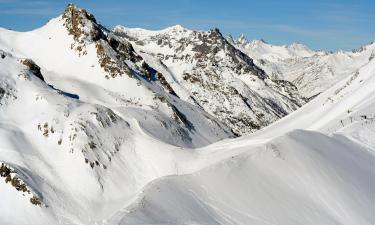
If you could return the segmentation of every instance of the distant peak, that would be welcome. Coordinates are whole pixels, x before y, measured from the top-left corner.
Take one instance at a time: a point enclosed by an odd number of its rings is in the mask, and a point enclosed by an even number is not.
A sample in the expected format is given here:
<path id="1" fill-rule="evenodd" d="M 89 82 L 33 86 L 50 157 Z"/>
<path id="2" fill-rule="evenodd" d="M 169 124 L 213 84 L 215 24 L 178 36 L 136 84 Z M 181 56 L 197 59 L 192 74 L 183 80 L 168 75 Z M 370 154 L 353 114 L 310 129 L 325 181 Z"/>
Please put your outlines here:
<path id="1" fill-rule="evenodd" d="M 176 30 L 184 30 L 185 28 L 179 24 L 172 26 L 169 28 Z"/>
<path id="2" fill-rule="evenodd" d="M 228 34 L 226 37 L 226 39 L 229 43 L 234 44 L 235 42 L 232 36 L 233 35 Z"/>
<path id="3" fill-rule="evenodd" d="M 310 52 L 311 50 L 306 46 L 300 43 L 296 42 L 294 43 L 293 43 L 289 45 L 285 46 L 289 49 L 292 50 L 297 50 L 301 51 L 302 50 Z"/>
<path id="4" fill-rule="evenodd" d="M 69 3 L 65 9 L 63 13 L 63 19 L 64 17 L 66 18 L 83 17 L 95 23 L 96 23 L 96 20 L 94 16 L 85 9 L 77 7 L 75 4 Z"/>
<path id="5" fill-rule="evenodd" d="M 222 35 L 220 31 L 219 28 L 215 28 L 217 27 L 210 29 L 209 32 L 219 34 L 221 37 Z"/>
<path id="6" fill-rule="evenodd" d="M 296 42 L 290 44 L 287 46 L 292 47 L 300 47 L 305 46 L 303 44 Z"/>
<path id="7" fill-rule="evenodd" d="M 240 44 L 246 44 L 248 42 L 246 36 L 243 34 L 241 34 L 237 40 L 237 43 Z"/>
<path id="8" fill-rule="evenodd" d="M 188 31 L 188 29 L 179 24 L 172 26 L 165 29 L 163 29 L 169 32 L 175 32 L 180 33 Z"/>
<path id="9" fill-rule="evenodd" d="M 252 45 L 258 45 L 269 44 L 263 39 L 256 39 L 254 40 L 253 40 L 249 43 Z"/>
<path id="10" fill-rule="evenodd" d="M 67 7 L 65 8 L 77 8 L 77 6 L 73 3 L 68 3 Z"/>
<path id="11" fill-rule="evenodd" d="M 373 41 L 368 44 L 362 46 L 358 48 L 352 50 L 353 53 L 356 53 L 365 51 L 370 48 L 373 48 L 373 45 L 375 48 L 375 42 Z"/>

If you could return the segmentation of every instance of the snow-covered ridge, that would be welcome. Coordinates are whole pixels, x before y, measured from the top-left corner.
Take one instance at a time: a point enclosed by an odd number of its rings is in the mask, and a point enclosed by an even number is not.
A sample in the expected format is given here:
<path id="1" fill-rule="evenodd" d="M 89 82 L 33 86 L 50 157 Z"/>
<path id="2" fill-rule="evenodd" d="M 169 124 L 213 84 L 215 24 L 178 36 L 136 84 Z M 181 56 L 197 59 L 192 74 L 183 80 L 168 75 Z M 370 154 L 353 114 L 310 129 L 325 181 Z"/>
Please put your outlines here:
<path id="1" fill-rule="evenodd" d="M 338 82 L 346 78 L 368 63 L 374 54 L 375 48 L 373 43 L 363 46 L 356 50 L 350 52 L 342 51 L 333 52 L 313 51 L 304 45 L 295 43 L 290 45 L 276 46 L 258 40 L 248 41 L 241 35 L 238 41 L 232 41 L 239 49 L 247 54 L 254 59 L 255 64 L 261 68 L 272 77 L 278 79 L 285 79 L 295 84 L 298 88 L 301 94 L 306 98 L 310 98 L 326 90 Z"/>
<path id="2" fill-rule="evenodd" d="M 134 35 L 135 35 L 140 38 L 143 36 L 155 35 L 160 34 L 169 33 L 173 33 L 177 35 L 180 34 L 192 32 L 193 31 L 182 26 L 177 24 L 178 25 L 171 26 L 164 29 L 158 30 L 149 30 L 141 28 L 130 28 L 119 25 L 115 26 L 113 30 L 116 32 L 120 32 L 129 31 Z"/>
<path id="3" fill-rule="evenodd" d="M 144 107 L 129 103 L 113 105 L 120 95 L 112 96 L 98 86 L 94 87 L 88 84 L 72 80 L 68 83 L 58 83 L 52 78 L 58 74 L 42 71 L 43 77 L 40 77 L 33 64 L 23 62 L 27 59 L 21 59 L 1 50 L 0 66 L 2 69 L 0 75 L 0 100 L 1 104 L 0 129 L 0 161 L 9 168 L 17 168 L 18 177 L 11 175 L 11 182 L 0 182 L 0 189 L 4 195 L 1 204 L 2 209 L 13 208 L 26 209 L 22 216 L 13 217 L 11 212 L 5 211 L 0 216 L 0 223 L 5 224 L 28 224 L 30 220 L 43 224 L 53 224 L 67 220 L 71 223 L 78 220 L 86 224 L 107 217 L 136 195 L 146 183 L 160 176 L 174 174 L 177 169 L 174 165 L 175 157 L 188 159 L 189 153 L 167 143 L 184 146 L 204 145 L 218 138 L 231 136 L 231 132 L 207 114 L 193 106 L 165 94 L 165 99 L 157 106 L 160 110 L 149 111 Z M 55 89 L 72 85 L 81 85 L 81 92 L 68 93 Z M 163 109 L 167 101 L 173 101 L 172 109 L 168 113 L 168 107 Z M 5 181 L 10 174 L 4 169 Z M 45 82 L 51 82 L 56 86 L 52 87 Z M 26 193 L 22 194 L 24 183 Z M 194 128 L 186 128 L 186 123 Z M 164 94 L 161 89 L 157 94 Z M 75 207 L 65 207 L 68 205 L 75 205 Z M 108 106 L 103 105 L 103 99 Z M 96 92 L 89 92 L 92 88 Z M 98 207 L 99 202 L 104 205 Z M 120 192 L 122 197 L 117 197 Z M 85 219 L 80 217 L 86 215 Z"/>
<path id="4" fill-rule="evenodd" d="M 254 40 L 248 41 L 246 37 L 242 33 L 235 42 L 233 40 L 233 44 L 237 46 L 246 53 L 255 59 L 259 59 L 260 58 L 264 60 L 268 60 L 274 62 L 288 59 L 298 57 L 310 57 L 316 54 L 320 54 L 323 52 L 316 52 L 310 49 L 306 46 L 302 44 L 298 43 L 294 43 L 287 45 L 278 46 L 276 45 L 272 45 L 268 43 L 263 40 Z"/>
<path id="5" fill-rule="evenodd" d="M 173 88 L 179 96 L 185 96 L 186 100 L 198 105 L 227 125 L 238 135 L 249 133 L 265 126 L 296 109 L 304 103 L 292 83 L 271 80 L 266 73 L 253 63 L 252 59 L 237 49 L 223 37 L 218 29 L 212 29 L 208 31 L 194 31 L 181 28 L 169 28 L 159 31 L 149 31 L 142 29 L 136 29 L 117 26 L 113 31 L 126 40 L 131 42 L 138 54 L 145 58 L 147 62 L 155 68 L 161 68 L 170 79 Z"/>
<path id="6" fill-rule="evenodd" d="M 232 136 L 231 132 L 222 124 L 199 108 L 183 101 L 176 96 L 173 91 L 165 81 L 163 74 L 159 73 L 149 66 L 134 50 L 131 44 L 118 37 L 97 23 L 95 18 L 86 11 L 73 5 L 69 5 L 62 16 L 53 19 L 43 27 L 34 31 L 24 33 L 4 30 L 0 37 L 1 47 L 8 51 L 12 51 L 16 55 L 32 58 L 42 69 L 48 83 L 61 90 L 77 94 L 81 100 L 92 103 L 114 106 L 130 106 L 154 112 L 156 121 L 164 121 L 167 130 L 171 130 L 170 136 L 161 133 L 153 128 L 154 124 L 144 123 L 145 128 L 154 135 L 170 142 L 177 145 L 203 145 L 222 138 Z M 182 134 L 172 138 L 173 128 Z M 136 117 L 144 118 L 144 114 L 140 113 Z M 193 127 L 202 128 L 208 126 L 202 130 L 198 129 L 194 131 Z M 190 138 L 191 134 L 195 135 L 198 139 Z"/>
<path id="7" fill-rule="evenodd" d="M 220 151 L 237 152 L 234 156 L 194 173 L 184 176 L 173 176 L 160 179 L 148 186 L 136 202 L 126 208 L 129 211 L 116 213 L 111 221 L 121 224 L 134 223 L 168 222 L 175 223 L 190 221 L 197 223 L 230 224 L 333 224 L 358 224 L 369 225 L 374 222 L 375 196 L 372 191 L 375 186 L 374 178 L 375 146 L 374 138 L 375 110 L 375 61 L 372 60 L 358 71 L 358 73 L 339 82 L 295 112 L 257 133 L 237 139 L 218 142 L 199 151 L 214 154 Z"/>
<path id="8" fill-rule="evenodd" d="M 161 88 L 178 98 L 206 111 L 209 115 L 228 127 L 237 135 L 242 135 L 256 130 L 269 124 L 293 111 L 304 103 L 293 84 L 287 82 L 282 83 L 268 79 L 268 75 L 253 63 L 252 59 L 235 48 L 223 38 L 219 30 L 215 29 L 205 32 L 194 31 L 186 29 L 180 26 L 176 26 L 159 31 L 148 31 L 140 29 L 128 29 L 118 26 L 113 32 L 98 24 L 94 16 L 85 10 L 69 4 L 62 16 L 52 20 L 45 26 L 32 32 L 22 33 L 4 31 L 4 48 L 8 51 L 18 51 L 17 54 L 31 58 L 47 70 L 59 74 L 63 73 L 70 79 L 77 79 L 97 85 L 118 93 L 125 92 L 121 84 L 136 89 L 142 92 L 127 92 L 129 98 L 140 98 L 136 93 L 145 92 L 143 96 L 153 96 L 156 90 Z M 30 36 L 37 39 L 33 41 L 39 43 L 45 52 L 41 55 L 31 51 L 35 48 L 27 47 L 31 40 Z M 142 98 L 145 105 L 154 105 L 155 97 Z M 48 50 L 57 45 L 62 47 L 60 51 L 53 53 L 53 61 Z M 13 46 L 11 38 L 20 39 L 18 46 Z M 153 44 L 145 46 L 148 37 L 152 37 Z M 150 84 L 134 87 L 140 80 Z M 124 75 L 129 77 L 131 81 L 125 83 Z M 156 82 L 159 87 L 150 89 Z M 185 58 L 175 58 L 176 53 Z M 74 68 L 80 68 L 79 76 Z M 170 60 L 174 60 L 173 64 L 168 64 Z M 63 64 L 60 59 L 66 59 Z M 177 64 L 180 70 L 175 70 Z M 183 60 L 179 64 L 176 60 Z M 196 85 L 200 90 L 195 90 Z M 173 110 L 174 107 L 166 106 Z M 225 103 L 219 103 L 223 99 Z M 167 105 L 172 104 L 168 100 Z M 121 82 L 113 79 L 118 78 Z"/>

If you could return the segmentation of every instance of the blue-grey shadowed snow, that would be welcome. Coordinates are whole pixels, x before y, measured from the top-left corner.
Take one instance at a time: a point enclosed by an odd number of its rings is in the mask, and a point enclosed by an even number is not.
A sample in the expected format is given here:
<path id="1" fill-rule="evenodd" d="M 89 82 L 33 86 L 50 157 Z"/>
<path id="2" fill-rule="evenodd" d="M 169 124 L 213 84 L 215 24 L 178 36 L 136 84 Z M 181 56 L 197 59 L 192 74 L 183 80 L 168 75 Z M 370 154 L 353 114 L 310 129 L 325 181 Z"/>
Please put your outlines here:
<path id="1" fill-rule="evenodd" d="M 51 85 L 47 85 L 49 86 L 60 93 L 61 94 L 67 97 L 71 98 L 76 99 L 78 100 L 79 98 L 80 97 L 76 94 L 69 93 L 58 89 Z"/>

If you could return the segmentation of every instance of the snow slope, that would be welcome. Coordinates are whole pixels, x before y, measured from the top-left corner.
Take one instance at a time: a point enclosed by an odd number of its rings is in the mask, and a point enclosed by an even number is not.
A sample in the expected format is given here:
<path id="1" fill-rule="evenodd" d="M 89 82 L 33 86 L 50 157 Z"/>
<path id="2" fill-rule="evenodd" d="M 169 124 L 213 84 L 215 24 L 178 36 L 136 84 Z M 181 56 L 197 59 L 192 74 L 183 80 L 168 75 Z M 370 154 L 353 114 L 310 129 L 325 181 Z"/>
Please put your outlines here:
<path id="1" fill-rule="evenodd" d="M 197 156 L 187 149 L 171 145 L 157 139 L 147 132 L 136 118 L 116 112 L 102 105 L 84 102 L 67 93 L 54 89 L 41 80 L 29 66 L 24 64 L 24 59 L 17 58 L 6 52 L 0 52 L 5 57 L 0 59 L 1 73 L 0 87 L 1 99 L 0 133 L 1 167 L 0 171 L 1 183 L 1 192 L 7 200 L 0 203 L 2 209 L 13 209 L 1 211 L 0 224 L 28 224 L 32 221 L 38 224 L 91 224 L 110 217 L 116 211 L 133 200 L 145 185 L 156 178 L 177 173 L 183 168 L 195 167 L 194 161 Z M 161 132 L 162 128 L 157 126 L 157 131 Z M 35 203 L 30 202 L 35 197 Z M 22 210 L 16 213 L 14 209 Z"/>
<path id="2" fill-rule="evenodd" d="M 297 130 L 280 137 L 260 146 L 246 146 L 243 153 L 192 174 L 164 178 L 150 184 L 141 195 L 138 200 L 124 210 L 112 220 L 116 224 L 220 224 L 317 224 L 374 224 L 375 197 L 373 191 L 375 187 L 374 176 L 374 153 L 342 136 L 329 137 L 319 133 Z"/>
<path id="3" fill-rule="evenodd" d="M 375 172 L 374 168 L 375 152 L 374 138 L 375 110 L 374 88 L 375 80 L 375 63 L 373 59 L 359 71 L 357 75 L 344 80 L 322 94 L 300 109 L 270 126 L 252 135 L 214 144 L 196 151 L 213 155 L 232 153 L 230 157 L 198 171 L 182 176 L 173 176 L 159 179 L 149 185 L 133 204 L 116 214 L 111 221 L 117 224 L 161 223 L 174 224 L 349 224 L 373 224 L 375 220 L 374 214 L 375 210 L 374 180 Z"/>

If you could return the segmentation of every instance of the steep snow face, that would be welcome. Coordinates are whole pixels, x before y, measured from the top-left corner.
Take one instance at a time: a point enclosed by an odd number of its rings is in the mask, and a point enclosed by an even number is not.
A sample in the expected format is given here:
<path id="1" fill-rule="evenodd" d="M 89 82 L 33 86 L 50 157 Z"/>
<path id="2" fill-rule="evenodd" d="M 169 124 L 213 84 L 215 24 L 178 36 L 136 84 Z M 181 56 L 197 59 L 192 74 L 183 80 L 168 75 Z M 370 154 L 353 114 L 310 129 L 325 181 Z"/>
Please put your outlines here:
<path id="1" fill-rule="evenodd" d="M 299 96 L 296 88 L 289 82 L 270 79 L 266 73 L 254 64 L 252 59 L 237 49 L 222 36 L 218 29 L 213 29 L 207 32 L 190 30 L 177 26 L 158 31 L 152 31 L 136 28 L 127 28 L 118 26 L 113 30 L 117 35 L 122 36 L 124 40 L 131 42 L 138 54 L 142 56 L 149 65 L 163 73 L 167 81 L 178 96 L 191 103 L 200 106 L 207 112 L 231 128 L 236 134 L 241 135 L 255 131 L 273 122 L 300 107 L 304 102 Z"/>
<path id="2" fill-rule="evenodd" d="M 51 20 L 42 28 L 32 31 L 23 33 L 6 30 L 0 30 L 0 47 L 5 50 L 17 56 L 31 58 L 39 65 L 47 83 L 58 89 L 77 95 L 81 101 L 107 106 L 122 115 L 136 118 L 145 131 L 163 141 L 180 146 L 201 146 L 225 138 L 234 136 L 230 129 L 211 116 L 200 108 L 186 102 L 177 96 L 165 80 L 164 75 L 153 69 L 135 52 L 130 43 L 126 42 L 107 30 L 96 22 L 95 18 L 88 12 L 73 5 L 69 5 L 62 16 Z M 157 127 L 161 127 L 162 131 Z"/>
<path id="3" fill-rule="evenodd" d="M 346 52 L 340 51 L 332 53 L 317 51 L 312 51 L 305 46 L 300 44 L 293 44 L 285 46 L 276 46 L 268 44 L 263 41 L 254 40 L 250 42 L 243 42 L 244 37 L 240 37 L 237 42 L 232 41 L 239 49 L 253 58 L 255 63 L 274 79 L 285 79 L 291 82 L 297 86 L 300 93 L 306 98 L 310 98 L 328 89 L 338 82 L 350 76 L 355 73 L 368 62 L 375 54 L 375 44 L 370 44 L 352 52 Z"/>
<path id="4" fill-rule="evenodd" d="M 39 224 L 93 224 L 111 216 L 115 212 L 132 201 L 147 183 L 159 177 L 179 173 L 184 167 L 191 168 L 197 156 L 189 150 L 167 144 L 169 142 L 177 142 L 182 137 L 185 144 L 189 134 L 178 133 L 178 124 L 155 111 L 152 113 L 136 107 L 120 107 L 112 108 L 79 100 L 77 95 L 59 90 L 44 82 L 44 77 L 34 70 L 38 66 L 30 60 L 17 58 L 1 50 L 0 67 L 0 155 L 0 188 L 4 201 L 0 202 L 1 211 L 0 224 L 29 224 L 31 220 Z M 213 132 L 212 127 L 207 126 L 208 130 L 204 130 L 204 124 L 198 124 L 195 128 L 201 144 L 209 142 L 199 132 Z M 158 137 L 162 142 L 149 134 L 153 132 L 161 133 Z M 177 108 L 187 107 L 185 103 L 182 107 L 176 99 Z M 13 209 L 22 209 L 22 214 L 15 213 Z M 148 128 L 153 127 L 153 131 L 146 129 L 141 125 L 145 123 Z M 166 126 L 161 126 L 157 123 L 158 119 Z M 172 135 L 175 140 L 170 140 L 168 135 Z M 145 115 L 143 120 L 138 118 Z M 184 109 L 188 112 L 193 109 Z"/>

